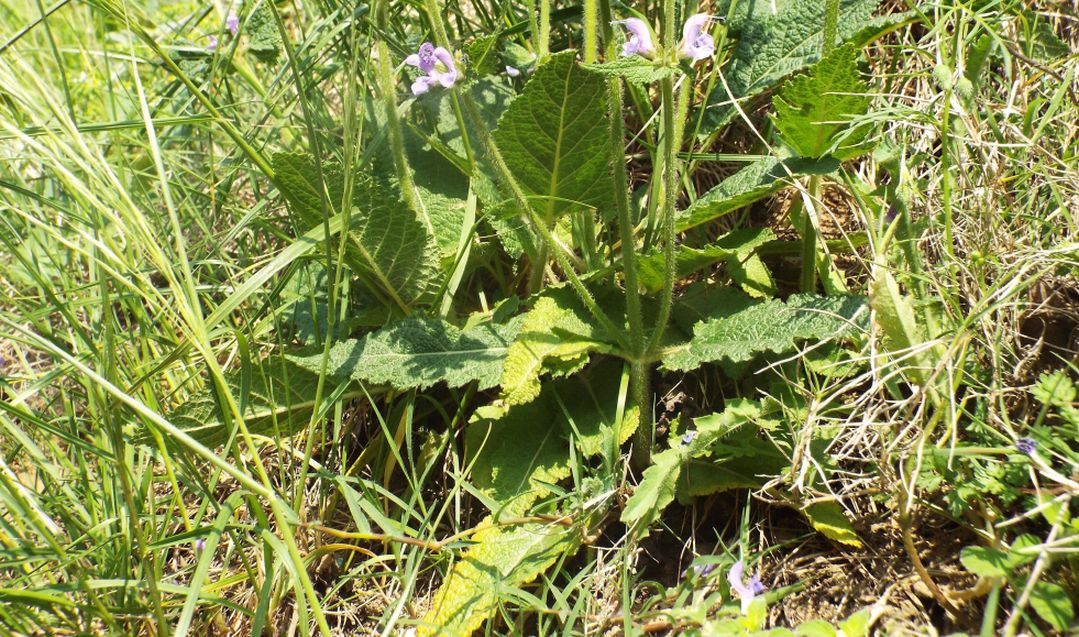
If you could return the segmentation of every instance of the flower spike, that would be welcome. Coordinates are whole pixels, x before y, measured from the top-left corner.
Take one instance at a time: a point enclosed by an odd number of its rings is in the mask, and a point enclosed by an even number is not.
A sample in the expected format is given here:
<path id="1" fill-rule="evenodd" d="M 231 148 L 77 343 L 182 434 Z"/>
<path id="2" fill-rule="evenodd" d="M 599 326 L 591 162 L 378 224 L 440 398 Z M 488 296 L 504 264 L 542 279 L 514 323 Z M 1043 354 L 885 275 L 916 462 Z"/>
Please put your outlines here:
<path id="1" fill-rule="evenodd" d="M 711 57 L 715 50 L 715 44 L 711 35 L 703 29 L 712 18 L 709 14 L 699 13 L 689 17 L 686 21 L 683 30 L 683 39 L 679 47 L 679 53 L 684 58 L 689 58 L 694 62 Z"/>
<path id="2" fill-rule="evenodd" d="M 628 19 L 613 22 L 613 24 L 619 24 L 625 27 L 629 33 L 629 37 L 623 46 L 622 53 L 623 57 L 638 55 L 649 58 L 653 56 L 656 50 L 652 40 L 651 31 L 650 27 L 642 20 L 638 18 L 626 18 Z"/>
<path id="3" fill-rule="evenodd" d="M 233 37 L 237 37 L 239 30 L 239 18 L 235 12 L 230 12 L 227 17 L 226 22 L 226 27 L 227 29 Z"/>

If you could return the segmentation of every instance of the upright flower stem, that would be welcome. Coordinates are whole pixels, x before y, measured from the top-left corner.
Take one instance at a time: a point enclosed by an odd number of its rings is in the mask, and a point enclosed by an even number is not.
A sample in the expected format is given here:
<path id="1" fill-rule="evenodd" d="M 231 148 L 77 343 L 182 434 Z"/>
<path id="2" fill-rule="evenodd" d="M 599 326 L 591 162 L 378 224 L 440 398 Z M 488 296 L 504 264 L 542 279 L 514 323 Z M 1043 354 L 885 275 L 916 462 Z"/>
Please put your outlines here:
<path id="1" fill-rule="evenodd" d="M 641 469 L 649 462 L 652 443 L 649 370 L 645 355 L 647 345 L 644 334 L 637 266 L 635 227 L 630 212 L 629 188 L 625 162 L 625 137 L 623 111 L 624 89 L 621 78 L 612 76 L 608 81 L 609 141 L 614 187 L 616 215 L 621 247 L 620 251 L 626 296 L 626 320 L 628 324 L 629 350 L 631 354 L 629 392 L 632 403 L 637 409 L 637 421 L 633 463 Z M 613 61 L 618 56 L 611 21 L 610 0 L 586 0 L 586 26 L 589 12 L 598 9 L 602 22 L 606 58 Z M 599 25 L 593 22 L 593 29 L 586 29 L 586 40 L 597 37 Z M 593 13 L 591 20 L 597 21 L 597 16 Z"/>
<path id="2" fill-rule="evenodd" d="M 537 55 L 541 60 L 549 55 L 550 29 L 551 0 L 539 0 L 539 28 L 537 48 Z"/>
<path id="3" fill-rule="evenodd" d="M 392 69 L 391 54 L 385 40 L 380 37 L 377 42 L 378 61 L 377 66 L 379 85 L 394 162 L 404 202 L 422 218 L 429 230 L 434 230 L 420 203 L 405 153 L 395 94 L 396 83 Z M 385 32 L 387 25 L 388 0 L 380 0 L 376 13 L 376 19 L 380 32 Z"/>
<path id="4" fill-rule="evenodd" d="M 588 64 L 597 62 L 598 39 L 598 0 L 585 0 L 583 22 L 584 34 L 583 61 Z"/>
<path id="5" fill-rule="evenodd" d="M 821 51 L 822 57 L 826 55 L 834 48 L 836 39 L 839 8 L 840 0 L 825 0 L 825 12 L 823 28 L 823 39 Z"/>

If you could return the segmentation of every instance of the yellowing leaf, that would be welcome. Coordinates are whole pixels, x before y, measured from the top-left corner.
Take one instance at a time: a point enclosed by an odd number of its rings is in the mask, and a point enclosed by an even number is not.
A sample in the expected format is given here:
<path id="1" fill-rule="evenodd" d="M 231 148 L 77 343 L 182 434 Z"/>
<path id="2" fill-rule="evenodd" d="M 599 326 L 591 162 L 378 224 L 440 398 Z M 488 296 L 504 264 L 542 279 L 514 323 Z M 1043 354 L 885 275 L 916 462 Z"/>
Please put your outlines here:
<path id="1" fill-rule="evenodd" d="M 863 545 L 840 505 L 834 501 L 811 504 L 802 511 L 813 527 L 828 538 L 840 543 L 860 549 Z"/>

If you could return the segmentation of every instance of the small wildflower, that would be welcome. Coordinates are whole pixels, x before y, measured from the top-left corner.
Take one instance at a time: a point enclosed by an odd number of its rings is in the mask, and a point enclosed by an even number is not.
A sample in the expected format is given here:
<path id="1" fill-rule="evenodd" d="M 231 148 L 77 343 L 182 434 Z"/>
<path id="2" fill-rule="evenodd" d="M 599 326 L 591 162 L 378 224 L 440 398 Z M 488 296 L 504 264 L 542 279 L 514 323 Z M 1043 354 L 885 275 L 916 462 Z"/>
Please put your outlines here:
<path id="1" fill-rule="evenodd" d="M 218 39 L 216 35 L 208 35 L 208 42 L 205 48 L 205 50 L 209 52 L 213 52 L 217 49 L 218 43 Z"/>
<path id="2" fill-rule="evenodd" d="M 239 18 L 235 12 L 230 12 L 226 20 L 226 27 L 227 29 L 233 37 L 237 37 L 239 30 Z"/>
<path id="3" fill-rule="evenodd" d="M 697 576 L 702 578 L 707 576 L 713 571 L 714 571 L 717 565 L 714 563 L 707 564 L 702 564 L 694 565 L 692 568 L 693 573 Z"/>
<path id="4" fill-rule="evenodd" d="M 685 433 L 682 438 L 681 441 L 683 445 L 688 445 L 692 443 L 696 438 L 698 434 L 697 430 L 692 430 Z"/>
<path id="5" fill-rule="evenodd" d="M 1015 446 L 1018 451 L 1028 456 L 1033 454 L 1036 449 L 1036 441 L 1028 437 L 1018 438 Z"/>
<path id="6" fill-rule="evenodd" d="M 505 71 L 508 76 L 512 78 L 516 78 L 521 74 L 520 70 L 510 65 L 505 65 Z"/>
<path id="7" fill-rule="evenodd" d="M 715 48 L 714 40 L 710 34 L 704 31 L 704 28 L 712 18 L 709 14 L 699 13 L 687 18 L 683 28 L 683 39 L 679 47 L 680 55 L 685 58 L 689 58 L 694 62 L 709 58 L 713 55 Z"/>
<path id="8" fill-rule="evenodd" d="M 625 27 L 629 33 L 629 37 L 623 46 L 622 52 L 622 56 L 626 57 L 634 55 L 639 55 L 649 58 L 653 56 L 655 52 L 655 47 L 652 40 L 650 27 L 643 20 L 636 18 L 627 18 L 627 19 L 613 22 L 613 24 L 619 24 Z"/>
<path id="9" fill-rule="evenodd" d="M 445 88 L 453 87 L 458 77 L 458 73 L 452 57 L 444 47 L 436 47 L 429 42 L 424 42 L 416 53 L 405 58 L 405 63 L 418 68 L 426 74 L 416 79 L 411 86 L 412 93 L 417 96 L 428 92 L 433 85 L 440 85 Z"/>
<path id="10" fill-rule="evenodd" d="M 740 597 L 742 613 L 747 614 L 750 606 L 755 597 L 765 592 L 766 589 L 760 581 L 758 575 L 754 575 L 749 579 L 748 583 L 743 583 L 743 575 L 744 565 L 742 560 L 738 560 L 731 568 L 727 578 L 732 590 Z"/>
<path id="11" fill-rule="evenodd" d="M 201 538 L 196 540 L 194 545 L 196 556 L 201 555 L 205 547 L 205 539 Z"/>

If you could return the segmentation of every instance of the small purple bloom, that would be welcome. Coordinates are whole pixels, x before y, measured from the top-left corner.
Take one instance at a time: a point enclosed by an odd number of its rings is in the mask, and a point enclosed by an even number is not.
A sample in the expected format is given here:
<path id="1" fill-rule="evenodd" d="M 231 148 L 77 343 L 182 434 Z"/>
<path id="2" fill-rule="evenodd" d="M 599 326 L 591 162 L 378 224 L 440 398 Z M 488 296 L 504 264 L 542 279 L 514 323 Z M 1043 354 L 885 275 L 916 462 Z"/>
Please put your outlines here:
<path id="1" fill-rule="evenodd" d="M 217 49 L 218 43 L 218 39 L 216 35 L 208 35 L 208 42 L 205 48 L 206 51 L 213 52 Z"/>
<path id="2" fill-rule="evenodd" d="M 445 88 L 453 87 L 458 77 L 458 73 L 451 54 L 444 47 L 437 47 L 426 41 L 420 47 L 417 53 L 407 56 L 404 63 L 418 68 L 426 74 L 416 79 L 411 86 L 412 93 L 417 96 L 428 92 L 432 86 L 439 85 Z"/>
<path id="3" fill-rule="evenodd" d="M 692 566 L 692 570 L 695 575 L 699 577 L 705 577 L 709 575 L 713 571 L 714 571 L 717 565 L 714 563 L 707 564 L 700 564 Z"/>
<path id="4" fill-rule="evenodd" d="M 738 560 L 731 568 L 727 578 L 731 588 L 740 598 L 742 613 L 747 614 L 750 606 L 755 597 L 765 592 L 767 590 L 760 581 L 758 575 L 754 575 L 749 579 L 748 583 L 743 583 L 743 575 L 744 565 L 742 560 Z"/>
<path id="5" fill-rule="evenodd" d="M 1017 450 L 1026 455 L 1032 455 L 1036 449 L 1036 441 L 1028 437 L 1018 438 L 1015 446 Z"/>
<path id="6" fill-rule="evenodd" d="M 194 547 L 196 555 L 201 555 L 205 547 L 205 539 L 201 538 L 196 540 Z"/>
<path id="7" fill-rule="evenodd" d="M 505 71 L 508 76 L 512 78 L 518 77 L 521 73 L 519 69 L 509 65 L 505 65 Z"/>
<path id="8" fill-rule="evenodd" d="M 227 29 L 233 37 L 237 37 L 239 30 L 239 18 L 235 12 L 230 12 L 226 20 L 226 27 Z"/>
<path id="9" fill-rule="evenodd" d="M 622 56 L 626 57 L 634 55 L 639 55 L 650 58 L 655 52 L 655 47 L 652 40 L 650 27 L 643 20 L 636 18 L 629 18 L 619 21 L 615 21 L 614 24 L 619 24 L 625 27 L 629 34 L 628 40 L 624 43 L 622 51 Z"/>
<path id="10" fill-rule="evenodd" d="M 699 13 L 687 18 L 683 28 L 683 38 L 679 50 L 682 57 L 689 58 L 694 62 L 711 57 L 715 49 L 714 41 L 711 35 L 703 30 L 710 20 L 711 16 L 703 13 Z"/>
<path id="11" fill-rule="evenodd" d="M 684 434 L 681 440 L 683 445 L 688 445 L 692 443 L 696 438 L 699 433 L 695 430 L 691 430 Z"/>

